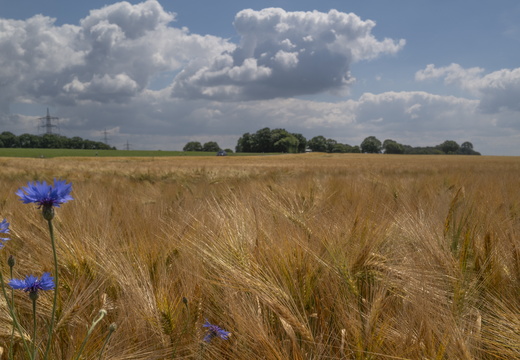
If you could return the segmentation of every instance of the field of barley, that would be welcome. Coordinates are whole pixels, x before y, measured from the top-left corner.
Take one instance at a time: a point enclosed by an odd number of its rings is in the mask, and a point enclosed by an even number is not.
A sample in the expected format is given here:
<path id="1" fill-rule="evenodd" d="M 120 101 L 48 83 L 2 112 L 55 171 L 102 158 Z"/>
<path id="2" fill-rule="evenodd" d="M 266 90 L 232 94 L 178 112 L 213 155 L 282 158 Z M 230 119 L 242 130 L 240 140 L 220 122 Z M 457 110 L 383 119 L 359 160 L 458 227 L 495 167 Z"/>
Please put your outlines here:
<path id="1" fill-rule="evenodd" d="M 1 272 L 9 279 L 8 256 L 15 256 L 14 277 L 53 271 L 54 266 L 47 225 L 35 204 L 23 204 L 14 193 L 30 181 L 62 179 L 72 183 L 73 200 L 56 209 L 55 228 L 60 281 L 56 321 L 50 359 L 74 360 L 90 325 L 101 308 L 108 314 L 92 333 L 80 359 L 142 360 L 147 359 L 245 359 L 249 360 L 320 359 L 520 359 L 520 157 L 406 156 L 350 154 L 301 154 L 297 155 L 234 157 L 111 158 L 0 158 L 0 218 L 10 221 L 11 238 L 0 251 Z M 4 300 L 0 300 L 0 349 L 5 360 L 10 346 L 16 359 L 25 359 L 19 332 L 11 345 L 12 322 Z M 52 290 L 38 297 L 38 333 L 42 343 L 46 341 Z M 31 304 L 25 292 L 15 292 L 15 303 L 24 329 L 31 329 Z M 206 320 L 231 333 L 227 340 L 216 337 L 204 342 Z M 100 355 L 111 323 L 118 326 Z M 22 336 L 31 342 L 30 330 Z"/>

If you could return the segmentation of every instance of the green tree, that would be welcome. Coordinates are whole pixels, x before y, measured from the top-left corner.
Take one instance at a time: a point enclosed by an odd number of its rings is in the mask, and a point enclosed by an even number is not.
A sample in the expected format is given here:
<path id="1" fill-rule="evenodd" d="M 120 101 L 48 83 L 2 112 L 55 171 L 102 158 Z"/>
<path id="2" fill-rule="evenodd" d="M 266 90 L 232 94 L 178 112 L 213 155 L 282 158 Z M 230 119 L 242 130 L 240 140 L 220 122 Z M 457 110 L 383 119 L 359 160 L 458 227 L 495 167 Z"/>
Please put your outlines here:
<path id="1" fill-rule="evenodd" d="M 80 137 L 75 136 L 77 137 L 72 137 L 70 140 L 70 147 L 74 149 L 83 149 L 85 148 L 85 144 L 84 140 Z"/>
<path id="2" fill-rule="evenodd" d="M 460 148 L 464 149 L 468 149 L 473 150 L 473 144 L 470 142 L 466 141 L 461 144 Z"/>
<path id="3" fill-rule="evenodd" d="M 446 154 L 455 154 L 459 148 L 459 147 L 458 143 L 452 140 L 446 140 L 441 144 L 436 147 Z"/>
<path id="4" fill-rule="evenodd" d="M 291 133 L 298 141 L 298 152 L 300 153 L 304 153 L 306 149 L 307 144 L 307 140 L 302 134 L 296 133 Z"/>
<path id="5" fill-rule="evenodd" d="M 382 148 L 386 154 L 403 154 L 404 152 L 404 146 L 391 139 L 386 139 L 383 143 Z"/>
<path id="6" fill-rule="evenodd" d="M 41 147 L 44 148 L 56 149 L 63 148 L 63 141 L 62 137 L 56 134 L 43 134 L 41 140 Z"/>
<path id="7" fill-rule="evenodd" d="M 192 142 L 188 142 L 183 148 L 183 151 L 203 151 L 203 148 L 200 142 L 194 141 L 190 141 Z"/>
<path id="8" fill-rule="evenodd" d="M 366 138 L 365 138 L 361 144 L 360 146 L 363 153 L 380 153 L 381 151 L 382 145 L 380 140 L 379 140 L 374 136 L 370 136 Z"/>
<path id="9" fill-rule="evenodd" d="M 323 136 L 319 135 L 312 138 L 308 141 L 307 146 L 314 152 L 327 152 L 327 139 Z"/>
<path id="10" fill-rule="evenodd" d="M 361 150 L 359 146 L 358 145 L 352 146 L 351 146 L 347 144 L 346 146 L 347 148 L 347 152 L 350 153 L 361 153 Z"/>
<path id="11" fill-rule="evenodd" d="M 481 154 L 473 149 L 473 145 L 471 142 L 467 142 L 462 143 L 460 147 L 457 151 L 456 153 L 462 155 L 481 155 Z"/>
<path id="12" fill-rule="evenodd" d="M 294 153 L 298 153 L 299 140 L 292 134 L 288 132 L 284 129 L 273 129 L 271 132 L 271 143 L 270 147 L 273 152 Z"/>
<path id="13" fill-rule="evenodd" d="M 8 148 L 12 148 L 19 147 L 19 140 L 17 136 L 10 132 L 6 131 L 5 131 L 0 134 L 0 140 L 3 144 L 3 147 Z"/>
<path id="14" fill-rule="evenodd" d="M 347 153 L 348 151 L 348 146 L 344 144 L 338 143 L 336 143 L 330 150 L 329 152 L 334 153 Z"/>
<path id="15" fill-rule="evenodd" d="M 206 142 L 202 147 L 202 151 L 209 152 L 218 152 L 220 149 L 219 144 L 218 146 L 217 142 L 211 141 L 210 142 Z"/>
<path id="16" fill-rule="evenodd" d="M 242 152 L 246 153 L 253 152 L 253 136 L 249 133 L 244 133 L 239 139 L 235 148 L 236 153 L 237 152 Z"/>
<path id="17" fill-rule="evenodd" d="M 40 146 L 41 141 L 41 137 L 36 135 L 25 133 L 18 137 L 19 142 L 19 146 L 23 148 L 39 148 Z"/>
<path id="18" fill-rule="evenodd" d="M 282 151 L 280 152 L 292 153 L 296 153 L 298 152 L 298 148 L 299 142 L 297 138 L 291 134 L 288 134 L 288 135 L 282 138 L 272 145 L 274 146 L 275 151 L 279 151 L 275 149 L 279 149 Z"/>
<path id="19" fill-rule="evenodd" d="M 332 139 L 326 139 L 326 146 L 327 144 L 326 150 L 328 153 L 332 153 L 334 148 L 335 148 L 338 143 L 336 140 Z"/>
<path id="20" fill-rule="evenodd" d="M 257 131 L 253 136 L 252 147 L 252 152 L 265 153 L 273 152 L 272 146 L 273 144 L 272 139 L 271 132 L 270 128 L 266 127 Z"/>

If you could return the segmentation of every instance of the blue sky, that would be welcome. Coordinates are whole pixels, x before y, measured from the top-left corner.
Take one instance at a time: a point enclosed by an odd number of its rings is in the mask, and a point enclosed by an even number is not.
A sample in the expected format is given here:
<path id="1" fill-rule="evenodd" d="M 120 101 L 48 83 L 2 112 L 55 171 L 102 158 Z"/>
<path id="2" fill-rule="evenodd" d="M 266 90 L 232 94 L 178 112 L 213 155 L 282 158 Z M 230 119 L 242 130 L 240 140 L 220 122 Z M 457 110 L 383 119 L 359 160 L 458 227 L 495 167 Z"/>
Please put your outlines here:
<path id="1" fill-rule="evenodd" d="M 179 150 L 189 141 L 217 141 L 221 147 L 233 148 L 241 135 L 264 127 L 281 128 L 302 134 L 308 138 L 319 135 L 352 145 L 359 145 L 364 138 L 371 135 L 415 146 L 434 146 L 446 140 L 471 141 L 477 150 L 487 155 L 520 155 L 520 3 L 516 0 L 458 0 L 446 1 L 414 0 L 230 1 L 156 0 L 123 2 L 105 1 L 73 2 L 61 0 L 15 2 L 0 0 L 0 129 L 18 134 L 41 132 L 37 118 L 44 115 L 47 107 L 59 118 L 60 134 L 102 141 L 106 130 L 111 145 L 121 148 L 128 142 L 135 149 Z"/>

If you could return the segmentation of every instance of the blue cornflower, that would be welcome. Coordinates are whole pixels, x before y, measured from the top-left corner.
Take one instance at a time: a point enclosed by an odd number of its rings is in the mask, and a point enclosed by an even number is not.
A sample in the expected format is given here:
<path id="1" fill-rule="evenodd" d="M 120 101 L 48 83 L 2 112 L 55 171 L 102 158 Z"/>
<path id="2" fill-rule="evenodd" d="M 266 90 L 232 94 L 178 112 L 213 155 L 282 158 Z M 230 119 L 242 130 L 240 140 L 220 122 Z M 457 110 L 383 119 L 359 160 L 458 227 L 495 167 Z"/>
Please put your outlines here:
<path id="1" fill-rule="evenodd" d="M 39 205 L 39 207 L 60 207 L 61 204 L 73 199 L 70 195 L 72 188 L 72 183 L 67 184 L 65 180 L 58 180 L 54 179 L 54 185 L 48 185 L 45 181 L 41 182 L 37 181 L 33 183 L 29 182 L 27 186 L 20 189 L 15 193 L 22 199 L 20 199 L 24 204 L 31 203 L 35 203 Z"/>
<path id="2" fill-rule="evenodd" d="M 61 204 L 73 199 L 70 195 L 72 188 L 72 183 L 67 184 L 65 180 L 58 180 L 54 179 L 54 185 L 48 185 L 45 181 L 41 182 L 37 181 L 33 183 L 29 182 L 27 186 L 19 189 L 16 193 L 25 204 L 30 203 L 35 203 L 39 205 L 39 208 L 43 208 L 43 217 L 47 220 L 52 220 L 54 216 L 54 211 L 53 207 L 60 207 Z"/>
<path id="3" fill-rule="evenodd" d="M 228 340 L 231 333 L 226 331 L 218 326 L 217 325 L 213 325 L 206 320 L 205 324 L 202 326 L 208 328 L 207 333 L 203 340 L 206 342 L 210 342 L 213 338 L 218 337 L 219 337 L 224 340 Z"/>
<path id="4" fill-rule="evenodd" d="M 45 290 L 45 291 L 54 289 L 55 285 L 53 279 L 50 275 L 51 274 L 47 272 L 42 275 L 40 279 L 32 275 L 27 275 L 25 279 L 14 279 L 10 280 L 8 284 L 11 288 L 15 289 L 22 290 L 31 294 L 37 294 L 39 290 Z"/>
<path id="5" fill-rule="evenodd" d="M 0 224 L 0 234 L 7 234 L 10 232 L 9 225 L 10 225 L 5 218 Z M 0 237 L 0 248 L 2 248 L 4 246 L 3 241 L 11 240 L 9 239 L 11 238 Z"/>

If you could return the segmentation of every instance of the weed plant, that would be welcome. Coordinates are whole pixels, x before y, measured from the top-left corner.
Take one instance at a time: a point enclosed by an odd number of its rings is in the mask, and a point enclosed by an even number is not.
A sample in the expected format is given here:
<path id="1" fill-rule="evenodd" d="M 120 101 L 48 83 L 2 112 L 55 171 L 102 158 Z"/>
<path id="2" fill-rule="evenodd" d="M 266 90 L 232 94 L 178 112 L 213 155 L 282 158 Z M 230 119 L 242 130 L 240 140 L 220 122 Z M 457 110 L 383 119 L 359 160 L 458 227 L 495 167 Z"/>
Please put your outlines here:
<path id="1" fill-rule="evenodd" d="M 30 275 L 54 270 L 46 225 L 16 198 L 15 191 L 30 180 L 66 179 L 74 184 L 74 200 L 59 209 L 54 219 L 60 286 L 49 359 L 72 359 L 83 346 L 83 359 L 96 359 L 102 348 L 106 359 L 414 359 L 520 359 L 520 158 L 512 157 L 411 156 L 310 154 L 273 157 L 90 159 L 85 158 L 39 159 L 0 158 L 0 215 L 11 221 L 10 241 L 0 252 L 3 273 L 8 273 L 8 256 L 16 257 L 16 267 Z M 5 303 L 0 303 L 0 345 L 7 354 L 11 338 L 12 321 Z M 32 329 L 32 306 L 23 292 L 14 294 L 23 329 Z M 43 335 L 52 309 L 52 296 L 38 298 L 37 319 Z M 101 308 L 106 309 L 106 317 L 83 345 L 91 323 Z M 19 332 L 15 332 L 16 359 L 23 359 L 23 344 Z M 106 343 L 110 323 L 117 323 L 117 329 Z"/>

